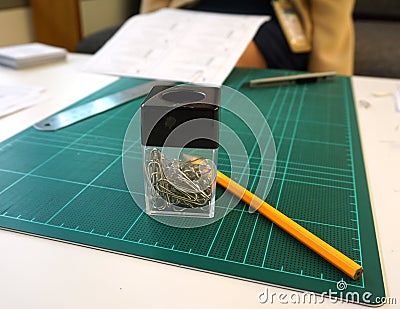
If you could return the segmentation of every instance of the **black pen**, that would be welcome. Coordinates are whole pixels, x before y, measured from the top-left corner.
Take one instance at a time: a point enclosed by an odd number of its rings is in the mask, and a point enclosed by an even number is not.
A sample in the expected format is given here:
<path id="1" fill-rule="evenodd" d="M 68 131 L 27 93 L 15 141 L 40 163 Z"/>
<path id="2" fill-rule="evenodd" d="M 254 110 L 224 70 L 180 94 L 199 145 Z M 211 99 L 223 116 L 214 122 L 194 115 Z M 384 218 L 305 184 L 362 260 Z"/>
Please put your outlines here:
<path id="1" fill-rule="evenodd" d="M 308 73 L 276 77 L 264 78 L 252 80 L 243 85 L 253 88 L 260 87 L 270 87 L 288 85 L 295 84 L 312 83 L 327 79 L 336 76 L 336 72 L 320 72 L 316 73 Z"/>

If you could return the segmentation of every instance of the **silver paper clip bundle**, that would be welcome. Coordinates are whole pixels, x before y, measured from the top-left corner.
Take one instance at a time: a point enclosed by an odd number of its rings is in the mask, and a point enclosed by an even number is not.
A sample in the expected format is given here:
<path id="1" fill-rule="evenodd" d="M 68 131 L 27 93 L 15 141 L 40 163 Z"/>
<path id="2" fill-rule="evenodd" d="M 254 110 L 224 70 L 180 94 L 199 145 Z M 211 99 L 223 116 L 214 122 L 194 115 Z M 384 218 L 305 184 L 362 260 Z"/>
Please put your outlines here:
<path id="1" fill-rule="evenodd" d="M 147 177 L 151 184 L 150 197 L 153 210 L 162 211 L 184 211 L 189 208 L 198 208 L 202 211 L 207 211 L 210 205 L 215 177 L 216 171 L 212 164 L 208 164 L 209 160 L 194 160 L 188 161 L 173 159 L 168 159 L 163 156 L 160 150 L 154 148 L 150 153 L 149 157 L 150 159 L 147 164 Z"/>

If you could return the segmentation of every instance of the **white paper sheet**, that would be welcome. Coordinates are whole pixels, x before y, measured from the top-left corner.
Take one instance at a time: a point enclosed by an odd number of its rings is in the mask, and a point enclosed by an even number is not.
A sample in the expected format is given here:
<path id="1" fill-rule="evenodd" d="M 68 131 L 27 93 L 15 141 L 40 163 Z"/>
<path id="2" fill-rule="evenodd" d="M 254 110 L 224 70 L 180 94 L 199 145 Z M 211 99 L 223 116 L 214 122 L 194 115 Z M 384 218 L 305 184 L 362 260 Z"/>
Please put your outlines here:
<path id="1" fill-rule="evenodd" d="M 48 99 L 48 95 L 44 94 L 45 89 L 38 87 L 15 85 L 0 85 L 0 117 L 4 116 L 36 104 Z"/>
<path id="2" fill-rule="evenodd" d="M 254 36 L 260 25 L 270 18 L 266 16 L 257 16 L 209 13 L 175 9 L 163 9 L 153 13 L 137 15 L 128 20 L 118 32 L 108 41 L 104 47 L 95 54 L 87 64 L 86 70 L 99 73 L 142 78 L 170 80 L 197 83 L 222 84 L 247 46 Z"/>

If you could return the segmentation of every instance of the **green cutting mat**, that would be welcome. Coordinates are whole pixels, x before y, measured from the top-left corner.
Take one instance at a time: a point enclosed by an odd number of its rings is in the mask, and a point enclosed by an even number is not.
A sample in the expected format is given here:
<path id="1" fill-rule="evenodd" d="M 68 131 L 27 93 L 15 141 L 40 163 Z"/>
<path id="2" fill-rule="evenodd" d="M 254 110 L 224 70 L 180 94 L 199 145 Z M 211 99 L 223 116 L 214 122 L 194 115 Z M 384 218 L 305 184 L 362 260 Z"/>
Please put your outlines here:
<path id="1" fill-rule="evenodd" d="M 366 271 L 358 281 L 352 280 L 257 213 L 250 214 L 243 202 L 221 220 L 201 228 L 183 229 L 166 226 L 145 215 L 134 203 L 125 185 L 121 164 L 123 136 L 130 120 L 143 98 L 56 132 L 41 132 L 31 128 L 0 144 L 0 227 L 132 255 L 219 273 L 230 276 L 319 293 L 329 293 L 344 298 L 355 299 L 353 292 L 362 297 L 366 291 L 369 303 L 380 304 L 377 298 L 385 295 L 373 221 L 350 82 L 347 77 L 338 77 L 333 81 L 285 87 L 240 90 L 256 103 L 267 119 L 273 133 L 277 150 L 277 164 L 276 177 L 267 201 L 296 221 L 362 265 Z M 249 79 L 288 73 L 270 70 L 235 69 L 225 84 L 236 88 Z M 113 84 L 84 99 L 80 103 L 142 83 L 136 79 L 121 79 Z M 255 153 L 250 161 L 251 173 L 250 190 L 257 184 L 259 155 Z M 220 152 L 218 164 L 221 171 L 228 172 L 226 153 Z M 249 150 L 254 141 L 243 132 L 242 138 Z M 348 287 L 341 291 L 342 285 L 336 286 L 343 279 Z"/>

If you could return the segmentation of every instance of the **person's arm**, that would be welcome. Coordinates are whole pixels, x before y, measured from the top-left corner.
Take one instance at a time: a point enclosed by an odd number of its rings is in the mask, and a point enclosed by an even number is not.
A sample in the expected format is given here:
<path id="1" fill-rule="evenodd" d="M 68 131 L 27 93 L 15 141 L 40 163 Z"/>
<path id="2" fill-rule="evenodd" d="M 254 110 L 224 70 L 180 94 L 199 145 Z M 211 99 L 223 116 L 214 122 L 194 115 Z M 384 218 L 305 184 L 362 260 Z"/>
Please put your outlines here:
<path id="1" fill-rule="evenodd" d="M 254 41 L 251 41 L 248 45 L 243 53 L 235 65 L 236 67 L 255 68 L 266 68 L 267 64 L 262 54 Z"/>
<path id="2" fill-rule="evenodd" d="M 140 13 L 148 13 L 154 11 L 155 11 L 161 8 L 168 7 L 171 1 L 169 0 L 142 0 L 140 4 Z"/>
<path id="3" fill-rule="evenodd" d="M 175 8 L 184 7 L 192 4 L 198 1 L 196 0 L 142 0 L 140 6 L 140 13 L 146 13 L 150 12 L 155 11 L 162 8 L 169 7 Z"/>
<path id="4" fill-rule="evenodd" d="M 352 75 L 354 67 L 354 28 L 352 15 L 354 4 L 354 0 L 336 0 L 332 1 L 322 0 L 310 0 L 310 6 L 312 25 L 312 50 L 310 55 L 309 66 L 309 71 L 335 71 L 339 74 Z"/>

